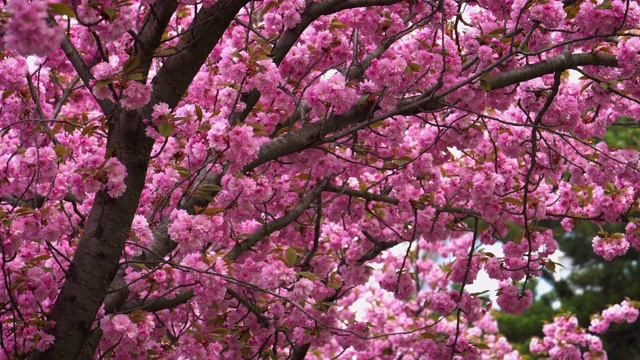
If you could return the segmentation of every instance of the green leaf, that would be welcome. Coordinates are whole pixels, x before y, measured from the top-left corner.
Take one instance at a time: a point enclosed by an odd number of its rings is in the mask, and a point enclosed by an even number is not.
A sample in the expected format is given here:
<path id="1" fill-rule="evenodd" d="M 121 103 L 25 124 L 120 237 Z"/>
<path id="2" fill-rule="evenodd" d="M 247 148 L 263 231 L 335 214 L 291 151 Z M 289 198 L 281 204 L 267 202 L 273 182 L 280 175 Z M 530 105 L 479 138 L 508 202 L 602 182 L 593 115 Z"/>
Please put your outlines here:
<path id="1" fill-rule="evenodd" d="M 612 9 L 613 7 L 611 1 L 605 1 L 600 4 L 594 7 L 595 10 L 603 10 Z"/>
<path id="2" fill-rule="evenodd" d="M 489 292 L 489 290 L 485 290 L 480 292 L 475 292 L 470 295 L 474 296 L 477 296 L 482 295 Z"/>
<path id="3" fill-rule="evenodd" d="M 492 91 L 491 86 L 486 79 L 481 79 L 480 81 L 480 85 L 483 89 L 487 91 Z"/>
<path id="4" fill-rule="evenodd" d="M 177 52 L 177 48 L 175 47 L 170 47 L 166 48 L 163 48 L 156 51 L 156 55 L 161 56 L 169 56 L 174 54 Z"/>
<path id="5" fill-rule="evenodd" d="M 158 125 L 158 130 L 162 136 L 167 137 L 171 136 L 172 133 L 174 128 L 172 124 L 167 123 L 163 123 Z"/>
<path id="6" fill-rule="evenodd" d="M 2 92 L 2 99 L 6 99 L 7 98 L 16 92 L 14 91 L 16 90 L 6 90 Z"/>
<path id="7" fill-rule="evenodd" d="M 335 17 L 331 20 L 330 29 L 331 30 L 332 30 L 344 28 L 349 28 L 349 26 L 341 22 Z"/>
<path id="8" fill-rule="evenodd" d="M 418 72 L 423 70 L 423 67 L 420 65 L 419 64 L 410 62 L 410 63 L 407 64 L 407 67 L 413 72 Z"/>
<path id="9" fill-rule="evenodd" d="M 493 38 L 497 38 L 504 34 L 506 30 L 505 28 L 499 28 L 493 30 L 486 35 L 486 37 Z"/>
<path id="10" fill-rule="evenodd" d="M 112 8 L 105 8 L 103 11 L 103 13 L 107 16 L 108 20 L 113 20 L 114 18 L 117 14 L 117 10 Z"/>
<path id="11" fill-rule="evenodd" d="M 298 276 L 303 277 L 314 280 L 321 280 L 321 278 L 315 274 L 310 272 L 306 272 L 302 271 L 304 272 L 298 272 L 297 275 L 300 275 Z"/>
<path id="12" fill-rule="evenodd" d="M 262 11 L 263 14 L 265 14 L 277 3 L 275 2 L 270 2 L 265 6 L 264 7 Z"/>
<path id="13" fill-rule="evenodd" d="M 175 166 L 174 169 L 178 171 L 179 174 L 183 177 L 188 177 L 190 174 L 189 170 L 186 168 L 182 166 Z"/>
<path id="14" fill-rule="evenodd" d="M 68 123 L 66 123 L 63 125 L 63 129 L 69 134 L 73 134 L 76 128 L 76 126 L 72 124 Z"/>
<path id="15" fill-rule="evenodd" d="M 502 199 L 501 198 L 501 202 L 510 204 L 518 206 L 522 204 L 522 201 L 516 198 L 512 197 L 507 197 Z"/>
<path id="16" fill-rule="evenodd" d="M 95 88 L 98 89 L 102 88 L 112 83 L 113 81 L 113 79 L 109 78 L 105 79 L 103 79 L 96 82 Z"/>
<path id="17" fill-rule="evenodd" d="M 356 102 L 357 105 L 361 105 L 368 101 L 370 94 L 364 94 L 360 96 Z"/>
<path id="18" fill-rule="evenodd" d="M 214 184 L 207 184 L 205 185 L 201 185 L 197 187 L 198 191 L 207 192 L 216 192 L 216 193 L 222 190 L 222 187 L 218 185 Z"/>
<path id="19" fill-rule="evenodd" d="M 220 207 L 209 207 L 202 211 L 201 214 L 206 215 L 214 215 L 224 211 L 224 209 Z"/>
<path id="20" fill-rule="evenodd" d="M 213 201 L 213 196 L 211 194 L 202 192 L 199 192 L 198 195 L 204 199 L 210 202 Z"/>
<path id="21" fill-rule="evenodd" d="M 545 262 L 545 263 L 544 267 L 548 270 L 554 273 L 556 272 L 555 269 L 556 269 L 555 262 L 548 260 L 550 261 Z"/>
<path id="22" fill-rule="evenodd" d="M 54 125 L 54 126 L 51 130 L 51 135 L 54 136 L 62 129 L 62 123 L 59 122 Z"/>
<path id="23" fill-rule="evenodd" d="M 296 264 L 297 260 L 297 254 L 296 250 L 292 247 L 289 247 L 285 252 L 285 254 L 284 261 L 287 266 L 292 267 Z"/>
<path id="24" fill-rule="evenodd" d="M 135 81 L 139 81 L 144 80 L 144 76 L 142 73 L 136 72 L 138 73 L 135 73 L 127 75 L 127 79 L 130 80 Z"/>
<path id="25" fill-rule="evenodd" d="M 58 144 L 54 146 L 53 149 L 57 156 L 61 156 L 67 154 L 71 152 L 71 150 L 60 144 Z"/>
<path id="26" fill-rule="evenodd" d="M 54 14 L 66 16 L 70 18 L 74 18 L 75 14 L 71 8 L 67 5 L 63 3 L 54 3 L 48 5 L 50 14 Z"/>
<path id="27" fill-rule="evenodd" d="M 200 106 L 196 104 L 195 103 L 195 108 L 196 114 L 198 121 L 202 121 L 203 117 L 203 112 Z"/>
<path id="28" fill-rule="evenodd" d="M 429 332 L 424 332 L 420 334 L 421 337 L 425 339 L 429 339 L 431 340 L 436 339 L 437 335 L 433 333 Z"/>
<path id="29" fill-rule="evenodd" d="M 226 335 L 231 334 L 231 331 L 229 329 L 225 328 L 218 328 L 214 329 L 208 330 L 209 333 L 220 335 Z"/>
<path id="30" fill-rule="evenodd" d="M 520 245 L 520 244 L 522 241 L 523 240 L 525 231 L 523 230 L 515 234 L 513 241 L 515 244 Z"/>
<path id="31" fill-rule="evenodd" d="M 140 58 L 137 56 L 130 56 L 125 62 L 123 66 L 123 72 L 126 73 L 130 73 L 134 71 L 140 64 Z"/>

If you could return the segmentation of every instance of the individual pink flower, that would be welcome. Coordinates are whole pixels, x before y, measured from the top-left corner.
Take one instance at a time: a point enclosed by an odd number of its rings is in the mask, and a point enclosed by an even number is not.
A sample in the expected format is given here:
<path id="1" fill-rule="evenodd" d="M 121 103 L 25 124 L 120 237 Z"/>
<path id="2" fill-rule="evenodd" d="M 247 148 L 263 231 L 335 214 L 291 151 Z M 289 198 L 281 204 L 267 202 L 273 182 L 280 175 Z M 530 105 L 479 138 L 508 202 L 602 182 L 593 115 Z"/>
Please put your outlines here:
<path id="1" fill-rule="evenodd" d="M 103 86 L 97 87 L 99 86 L 94 86 L 93 89 L 93 95 L 98 99 L 109 99 L 113 100 L 113 94 L 111 90 L 108 86 Z"/>
<path id="2" fill-rule="evenodd" d="M 142 107 L 150 101 L 152 88 L 151 84 L 143 84 L 133 81 L 127 82 L 127 88 L 123 92 L 123 98 L 120 99 L 120 103 L 124 109 L 129 110 L 134 110 Z"/>
<path id="3" fill-rule="evenodd" d="M 164 103 L 165 102 L 161 102 L 153 106 L 152 119 L 154 123 L 154 124 L 158 124 L 160 119 L 164 117 L 165 117 L 171 113 L 171 109 L 168 104 Z"/>
<path id="4" fill-rule="evenodd" d="M 290 292 L 289 297 L 291 300 L 296 301 L 307 300 L 312 294 L 313 290 L 315 286 L 313 282 L 309 279 L 305 278 L 300 278 L 296 283 L 294 287 L 293 291 Z"/>
<path id="5" fill-rule="evenodd" d="M 91 71 L 94 76 L 96 80 L 102 80 L 115 77 L 116 72 L 115 70 L 110 63 L 106 62 L 101 62 L 94 66 L 91 70 Z"/>
<path id="6" fill-rule="evenodd" d="M 26 60 L 21 57 L 8 57 L 0 61 L 0 86 L 6 90 L 17 90 L 26 84 L 26 77 L 24 76 L 28 70 L 28 66 Z"/>

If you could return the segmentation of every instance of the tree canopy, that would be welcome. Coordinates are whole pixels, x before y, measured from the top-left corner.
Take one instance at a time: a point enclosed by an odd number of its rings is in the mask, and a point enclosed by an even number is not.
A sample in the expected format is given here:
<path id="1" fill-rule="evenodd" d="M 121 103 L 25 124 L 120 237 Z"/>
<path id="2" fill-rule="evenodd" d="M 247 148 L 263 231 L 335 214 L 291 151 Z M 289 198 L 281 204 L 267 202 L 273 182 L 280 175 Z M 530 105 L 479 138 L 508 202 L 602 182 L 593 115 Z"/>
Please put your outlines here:
<path id="1" fill-rule="evenodd" d="M 1 324 L 0 357 L 40 359 L 131 358 L 222 358 L 226 359 L 307 358 L 445 359 L 520 358 L 518 353 L 499 332 L 491 307 L 518 316 L 533 303 L 531 280 L 558 265 L 549 258 L 559 246 L 547 221 L 558 221 L 567 232 L 579 222 L 627 224 L 623 232 L 603 233 L 592 240 L 593 251 L 607 260 L 625 255 L 630 247 L 640 248 L 638 225 L 639 156 L 636 148 L 614 148 L 601 140 L 608 127 L 620 119 L 634 125 L 640 117 L 640 6 L 630 0 L 477 0 L 10 0 L 0 3 L 0 154 Z M 531 340 L 531 352 L 555 358 L 607 358 L 598 336 L 613 323 L 634 322 L 639 313 L 631 299 L 601 310 L 586 329 L 574 316 L 562 315 L 543 327 L 543 337 Z M 499 283 L 498 288 L 476 293 L 467 291 L 482 270 Z M 502 254 L 490 253 L 484 245 L 501 244 Z"/>

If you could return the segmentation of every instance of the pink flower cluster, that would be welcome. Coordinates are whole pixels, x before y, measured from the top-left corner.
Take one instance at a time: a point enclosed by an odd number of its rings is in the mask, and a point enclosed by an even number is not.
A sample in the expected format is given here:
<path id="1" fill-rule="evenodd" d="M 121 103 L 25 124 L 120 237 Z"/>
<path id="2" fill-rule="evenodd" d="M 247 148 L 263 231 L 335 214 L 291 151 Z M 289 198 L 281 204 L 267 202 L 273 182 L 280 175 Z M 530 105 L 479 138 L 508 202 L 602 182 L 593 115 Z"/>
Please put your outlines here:
<path id="1" fill-rule="evenodd" d="M 506 285 L 501 287 L 498 293 L 497 303 L 504 312 L 515 315 L 520 314 L 529 308 L 533 300 L 533 295 L 531 289 L 525 289 L 522 294 L 517 287 L 513 285 Z"/>
<path id="2" fill-rule="evenodd" d="M 543 332 L 545 336 L 543 339 L 533 338 L 530 344 L 531 353 L 538 354 L 547 353 L 551 359 L 607 359 L 607 355 L 604 350 L 600 339 L 579 326 L 576 317 L 569 315 L 556 317 L 552 323 L 544 325 Z M 619 323 L 625 322 L 632 323 L 637 320 L 639 312 L 634 301 L 623 300 L 620 304 L 614 305 L 603 311 L 601 315 L 593 315 L 589 331 L 600 334 L 606 332 L 612 322 Z"/>
<path id="3" fill-rule="evenodd" d="M 603 334 L 609 327 L 611 323 L 624 323 L 622 322 L 632 323 L 637 320 L 639 313 L 636 302 L 632 301 L 624 300 L 620 304 L 616 304 L 604 310 L 601 315 L 596 315 L 592 317 L 590 326 L 589 327 L 589 331 L 600 334 Z"/>
<path id="4" fill-rule="evenodd" d="M 124 109 L 129 110 L 134 110 L 142 107 L 150 101 L 152 89 L 152 85 L 148 84 L 142 84 L 138 82 L 134 81 L 128 81 L 127 86 L 122 93 L 123 97 L 120 99 L 120 103 Z"/>
<path id="5" fill-rule="evenodd" d="M 171 217 L 172 221 L 168 228 L 168 232 L 171 237 L 171 239 L 179 244 L 182 251 L 186 253 L 192 253 L 201 250 L 204 243 L 208 240 L 212 240 L 209 236 L 212 224 L 210 219 L 203 215 L 190 216 L 185 210 L 176 210 L 172 212 Z"/>
<path id="6" fill-rule="evenodd" d="M 585 331 L 583 328 L 579 327 L 577 318 L 569 315 L 556 317 L 552 323 L 546 324 L 543 328 L 544 338 L 542 339 L 535 337 L 531 340 L 530 347 L 530 351 L 535 354 L 540 354 L 547 353 L 550 359 L 575 360 L 586 359 L 597 359 L 606 360 L 607 356 L 603 348 L 601 340 L 597 337 Z M 583 348 L 588 350 L 583 353 Z"/>
<path id="7" fill-rule="evenodd" d="M 116 158 L 112 157 L 105 160 L 103 156 L 95 155 L 90 155 L 83 159 L 85 166 L 78 169 L 71 177 L 72 191 L 79 197 L 84 199 L 87 193 L 92 193 L 107 188 L 109 196 L 116 198 L 122 195 L 126 190 L 125 179 L 127 175 L 126 167 Z"/>
<path id="8" fill-rule="evenodd" d="M 625 255 L 630 245 L 623 233 L 616 233 L 602 239 L 600 236 L 595 236 L 592 241 L 593 250 L 597 254 L 603 257 L 607 260 L 611 260 L 615 257 Z"/>
<path id="9" fill-rule="evenodd" d="M 599 224 L 629 220 L 625 234 L 602 235 L 593 240 L 594 251 L 608 259 L 624 254 L 630 245 L 640 248 L 640 233 L 632 212 L 638 207 L 640 157 L 636 149 L 614 149 L 604 141 L 595 143 L 621 115 L 640 119 L 639 43 L 633 32 L 640 27 L 638 4 L 630 1 L 581 1 L 571 5 L 559 0 L 468 1 L 458 14 L 460 1 L 383 1 L 376 7 L 365 1 L 268 0 L 251 3 L 231 15 L 205 8 L 217 0 L 180 0 L 174 8 L 155 0 L 0 0 L 4 51 L 0 56 L 0 246 L 3 253 L 0 287 L 2 338 L 16 345 L 0 348 L 0 358 L 23 357 L 23 352 L 46 349 L 54 339 L 43 330 L 66 274 L 67 258 L 86 254 L 75 249 L 91 209 L 97 190 L 122 197 L 128 184 L 141 191 L 139 205 L 127 208 L 134 216 L 120 260 L 133 312 L 100 313 L 93 323 L 104 331 L 95 356 L 107 358 L 291 358 L 295 349 L 309 347 L 306 358 L 393 359 L 399 357 L 445 359 L 516 359 L 520 356 L 498 332 L 490 297 L 468 292 L 482 270 L 500 283 L 496 302 L 504 313 L 521 314 L 533 302 L 532 292 L 522 286 L 554 265 L 548 258 L 559 248 L 552 231 L 541 225 L 558 219 L 566 230 L 589 218 Z M 111 127 L 102 105 L 117 102 L 157 142 L 139 155 L 149 162 L 145 172 L 127 179 L 127 169 L 116 157 L 141 143 L 105 155 L 119 127 Z M 532 351 L 554 358 L 604 357 L 601 343 L 567 315 L 545 326 L 545 338 L 532 341 Z M 584 72 L 582 80 L 545 74 L 494 90 L 485 87 L 492 80 L 506 81 L 547 60 Z M 171 76 L 187 76 L 185 69 L 199 69 L 179 99 L 159 92 L 151 104 L 151 93 L 175 60 L 194 67 L 172 66 Z M 593 318 L 591 332 L 603 332 L 611 323 L 637 320 L 636 304 L 628 300 Z M 63 30 L 47 25 L 47 2 L 51 12 L 69 7 L 77 16 L 64 24 L 68 39 L 79 55 L 72 63 L 58 46 Z M 215 46 L 194 48 L 191 35 L 212 24 L 197 13 L 229 18 Z M 133 260 L 143 247 L 168 251 L 158 264 Z M 584 60 L 586 55 L 593 66 L 563 65 L 561 44 Z M 138 72 L 122 67 L 135 54 L 145 58 Z M 203 50 L 201 64 L 183 55 Z M 483 246 L 501 247 L 498 257 Z M 86 83 L 86 70 L 90 68 L 95 80 Z M 24 58 L 33 52 L 47 58 Z"/>

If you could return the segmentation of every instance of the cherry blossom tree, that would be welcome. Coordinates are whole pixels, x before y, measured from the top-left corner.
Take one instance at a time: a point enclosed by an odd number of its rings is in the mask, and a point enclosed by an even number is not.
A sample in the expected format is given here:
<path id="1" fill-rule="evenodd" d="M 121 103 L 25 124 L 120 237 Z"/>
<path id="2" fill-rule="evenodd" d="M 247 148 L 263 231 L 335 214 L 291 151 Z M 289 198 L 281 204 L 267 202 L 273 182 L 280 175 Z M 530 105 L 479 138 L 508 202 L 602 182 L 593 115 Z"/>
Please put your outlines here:
<path id="1" fill-rule="evenodd" d="M 608 260 L 625 253 L 630 246 L 640 248 L 638 225 L 638 151 L 612 148 L 600 140 L 616 119 L 640 119 L 640 38 L 640 9 L 635 1 L 465 0 L 6 0 L 2 2 L 0 148 L 1 329 L 0 358 L 62 359 L 115 358 L 247 358 L 375 358 L 379 359 L 518 358 L 518 354 L 500 333 L 492 316 L 492 291 L 501 310 L 519 315 L 532 303 L 531 279 L 557 267 L 550 257 L 558 248 L 552 231 L 538 224 L 543 220 L 559 220 L 567 231 L 578 222 L 628 222 L 626 233 L 602 234 L 593 241 L 594 251 Z M 596 336 L 613 322 L 636 321 L 635 302 L 627 301 L 595 318 L 591 329 L 581 329 L 569 315 L 545 327 L 546 338 L 532 341 L 532 351 L 560 359 L 584 353 L 592 358 L 607 358 Z M 497 289 L 469 292 L 481 270 L 500 283 Z M 503 253 L 494 254 L 485 247 L 499 243 Z"/>

